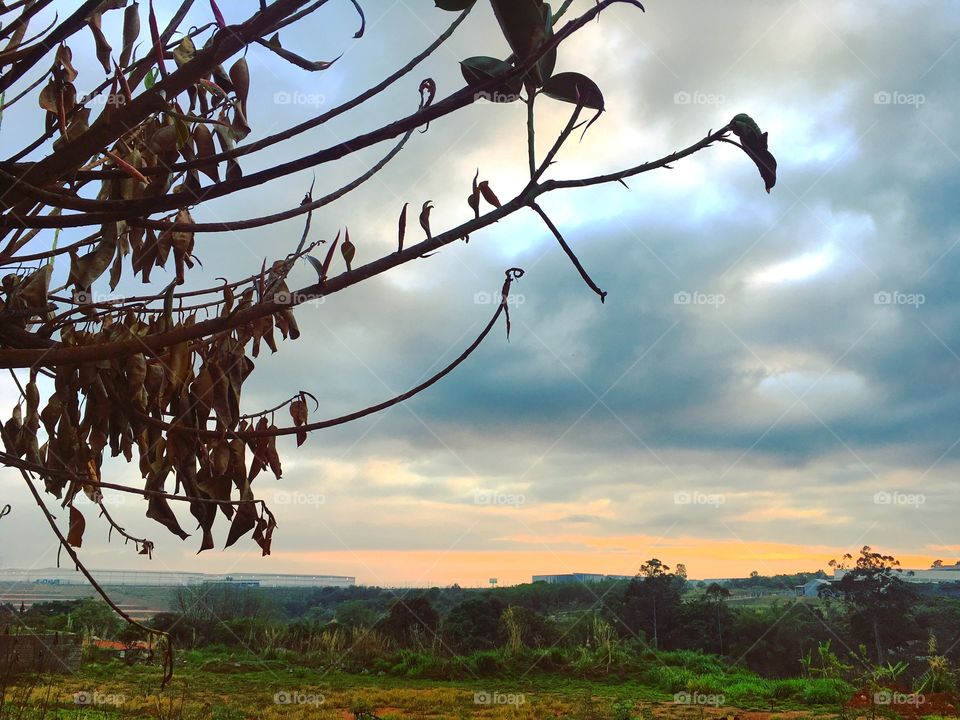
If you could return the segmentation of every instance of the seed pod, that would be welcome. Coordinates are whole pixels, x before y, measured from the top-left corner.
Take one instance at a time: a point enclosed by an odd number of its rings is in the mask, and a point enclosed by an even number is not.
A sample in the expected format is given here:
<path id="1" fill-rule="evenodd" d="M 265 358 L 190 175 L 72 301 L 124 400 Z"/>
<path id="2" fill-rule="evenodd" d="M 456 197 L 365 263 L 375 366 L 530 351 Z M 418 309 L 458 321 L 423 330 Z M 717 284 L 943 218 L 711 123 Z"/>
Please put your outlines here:
<path id="1" fill-rule="evenodd" d="M 139 13 L 139 2 L 135 2 L 125 9 L 123 31 L 123 44 L 119 63 L 121 67 L 127 67 L 131 59 L 133 48 L 141 29 Z"/>
<path id="2" fill-rule="evenodd" d="M 250 85 L 249 68 L 245 58 L 241 57 L 233 65 L 230 69 L 229 73 L 240 107 L 242 113 L 246 118 L 246 104 L 249 92 Z"/>

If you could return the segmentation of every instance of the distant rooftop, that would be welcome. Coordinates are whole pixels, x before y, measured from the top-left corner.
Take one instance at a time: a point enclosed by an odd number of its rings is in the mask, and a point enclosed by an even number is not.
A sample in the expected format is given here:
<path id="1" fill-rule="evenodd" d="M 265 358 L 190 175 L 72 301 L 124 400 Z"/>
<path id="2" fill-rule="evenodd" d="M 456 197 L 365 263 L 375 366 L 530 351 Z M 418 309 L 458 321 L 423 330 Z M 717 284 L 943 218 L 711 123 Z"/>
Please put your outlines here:
<path id="1" fill-rule="evenodd" d="M 616 575 L 589 573 L 569 573 L 567 574 L 543 575 L 532 575 L 532 583 L 545 582 L 553 584 L 573 583 L 600 582 L 607 580 L 628 580 L 633 578 L 633 576 L 627 575 Z"/>
<path id="2" fill-rule="evenodd" d="M 170 587 L 199 585 L 213 583 L 239 586 L 276 588 L 283 587 L 347 587 L 355 585 L 355 576 L 246 573 L 212 574 L 194 572 L 172 572 L 148 570 L 91 570 L 91 574 L 103 586 L 147 586 Z M 87 580 L 79 573 L 67 568 L 44 568 L 40 569 L 0 569 L 0 581 L 7 583 L 30 583 L 56 585 L 87 585 Z"/>

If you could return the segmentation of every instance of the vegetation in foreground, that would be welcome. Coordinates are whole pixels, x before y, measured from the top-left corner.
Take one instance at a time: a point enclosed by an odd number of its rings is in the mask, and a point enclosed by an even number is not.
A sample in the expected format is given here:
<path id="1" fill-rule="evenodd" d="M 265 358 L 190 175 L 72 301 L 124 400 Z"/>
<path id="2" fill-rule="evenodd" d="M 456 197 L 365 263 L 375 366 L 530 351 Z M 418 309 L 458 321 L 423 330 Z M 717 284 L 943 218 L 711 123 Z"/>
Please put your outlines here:
<path id="1" fill-rule="evenodd" d="M 601 678 L 568 677 L 545 668 L 530 667 L 531 657 L 507 657 L 500 651 L 463 659 L 484 674 L 450 681 L 413 676 L 409 667 L 426 659 L 406 653 L 402 672 L 348 673 L 293 664 L 286 659 L 262 659 L 254 655 L 214 650 L 181 652 L 172 686 L 159 695 L 159 668 L 126 665 L 121 661 L 87 663 L 77 675 L 22 679 L 6 689 L 6 699 L 0 717 L 33 720 L 40 718 L 215 718 L 226 720 L 249 718 L 363 718 L 366 711 L 382 718 L 553 718 L 621 720 L 662 717 L 688 718 L 723 717 L 734 713 L 733 707 L 804 715 L 837 715 L 854 689 L 843 682 L 820 679 L 768 680 L 745 671 L 725 673 L 715 658 L 694 653 L 666 653 L 648 659 L 646 667 L 629 677 L 616 674 Z M 523 663 L 529 672 L 517 672 Z"/>
<path id="2" fill-rule="evenodd" d="M 699 717 L 750 712 L 910 718 L 954 714 L 960 602 L 946 594 L 929 594 L 901 580 L 894 559 L 865 548 L 841 581 L 824 588 L 820 598 L 780 597 L 767 604 L 734 605 L 732 593 L 751 590 L 742 583 L 696 585 L 655 558 L 643 564 L 637 578 L 590 586 L 537 584 L 492 590 L 434 589 L 402 595 L 378 588 L 330 588 L 274 595 L 256 589 L 216 586 L 182 591 L 177 610 L 153 618 L 177 642 L 176 681 L 161 697 L 156 666 L 127 666 L 101 643 L 88 642 L 86 664 L 77 676 L 12 684 L 0 719 L 47 717 L 51 707 L 65 709 L 73 716 L 205 717 L 216 710 L 220 717 L 362 716 L 365 707 L 382 717 L 473 717 L 640 718 L 652 714 Z M 54 630 L 135 644 L 137 631 L 121 624 L 104 605 L 89 600 L 43 604 L 6 613 L 11 632 Z M 799 577 L 774 579 L 750 578 L 757 588 L 774 583 L 791 589 Z M 124 663 L 143 661 L 140 651 L 125 653 Z"/>

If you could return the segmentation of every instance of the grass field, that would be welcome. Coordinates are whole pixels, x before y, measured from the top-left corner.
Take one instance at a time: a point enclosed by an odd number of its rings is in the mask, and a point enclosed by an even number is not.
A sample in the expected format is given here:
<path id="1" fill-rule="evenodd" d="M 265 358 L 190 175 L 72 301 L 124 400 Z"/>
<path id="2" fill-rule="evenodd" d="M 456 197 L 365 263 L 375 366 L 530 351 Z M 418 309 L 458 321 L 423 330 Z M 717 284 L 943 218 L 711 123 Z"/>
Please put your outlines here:
<path id="1" fill-rule="evenodd" d="M 150 718 L 234 720 L 265 718 L 280 720 L 352 718 L 363 708 L 386 720 L 405 718 L 463 719 L 468 718 L 567 718 L 579 720 L 614 720 L 670 718 L 681 720 L 738 717 L 742 720 L 766 720 L 773 717 L 800 718 L 837 715 L 840 707 L 802 703 L 788 697 L 782 701 L 742 702 L 750 697 L 735 689 L 732 697 L 695 691 L 690 703 L 676 702 L 672 694 L 632 680 L 590 680 L 534 674 L 518 679 L 486 679 L 450 681 L 409 679 L 386 676 L 335 674 L 276 661 L 261 662 L 250 659 L 206 659 L 186 656 L 178 664 L 172 684 L 162 693 L 158 692 L 160 676 L 156 667 L 129 667 L 118 662 L 88 664 L 76 675 L 47 677 L 9 687 L 0 717 L 21 720 L 64 718 Z"/>

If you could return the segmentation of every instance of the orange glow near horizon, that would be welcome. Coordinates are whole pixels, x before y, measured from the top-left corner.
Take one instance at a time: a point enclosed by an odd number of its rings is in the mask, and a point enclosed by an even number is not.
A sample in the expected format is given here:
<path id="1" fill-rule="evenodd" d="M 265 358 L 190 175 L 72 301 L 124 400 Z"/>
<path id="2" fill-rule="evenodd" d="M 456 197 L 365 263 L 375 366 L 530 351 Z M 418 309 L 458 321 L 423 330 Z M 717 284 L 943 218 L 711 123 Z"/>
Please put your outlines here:
<path id="1" fill-rule="evenodd" d="M 674 568 L 679 563 L 685 564 L 690 579 L 745 577 L 755 570 L 766 576 L 783 573 L 810 572 L 821 569 L 829 573 L 828 561 L 849 552 L 855 556 L 860 548 L 839 548 L 822 545 L 795 545 L 775 543 L 745 543 L 738 541 L 705 541 L 689 538 L 666 542 L 640 536 L 589 539 L 598 551 L 551 550 L 544 545 L 559 540 L 553 537 L 531 550 L 488 551 L 438 550 L 375 550 L 319 552 L 276 552 L 272 558 L 270 571 L 288 573 L 326 573 L 356 576 L 358 584 L 369 585 L 442 586 L 457 583 L 466 586 L 486 585 L 490 578 L 496 578 L 501 586 L 529 582 L 533 574 L 595 573 L 629 575 L 636 573 L 641 563 L 655 556 Z M 894 552 L 905 569 L 927 568 L 937 557 L 933 555 Z"/>

